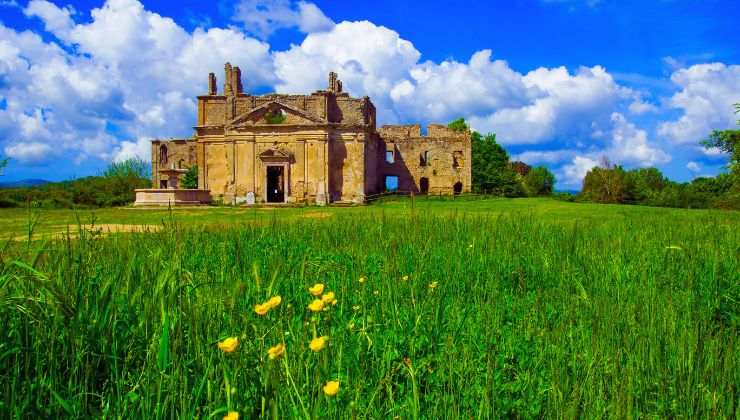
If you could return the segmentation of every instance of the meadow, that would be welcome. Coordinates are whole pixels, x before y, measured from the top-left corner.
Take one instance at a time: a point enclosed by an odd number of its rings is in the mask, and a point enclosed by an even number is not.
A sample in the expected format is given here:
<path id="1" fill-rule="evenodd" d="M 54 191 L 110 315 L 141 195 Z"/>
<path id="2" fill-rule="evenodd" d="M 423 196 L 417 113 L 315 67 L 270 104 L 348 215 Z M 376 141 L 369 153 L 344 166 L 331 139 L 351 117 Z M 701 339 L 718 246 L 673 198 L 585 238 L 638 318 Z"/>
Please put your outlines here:
<path id="1" fill-rule="evenodd" d="M 221 418 L 234 411 L 244 418 L 700 418 L 737 418 L 740 414 L 740 212 L 732 212 L 568 203 L 547 199 L 431 200 L 394 200 L 363 207 L 339 208 L 137 210 L 125 208 L 91 211 L 0 209 L 0 318 L 0 418 Z"/>

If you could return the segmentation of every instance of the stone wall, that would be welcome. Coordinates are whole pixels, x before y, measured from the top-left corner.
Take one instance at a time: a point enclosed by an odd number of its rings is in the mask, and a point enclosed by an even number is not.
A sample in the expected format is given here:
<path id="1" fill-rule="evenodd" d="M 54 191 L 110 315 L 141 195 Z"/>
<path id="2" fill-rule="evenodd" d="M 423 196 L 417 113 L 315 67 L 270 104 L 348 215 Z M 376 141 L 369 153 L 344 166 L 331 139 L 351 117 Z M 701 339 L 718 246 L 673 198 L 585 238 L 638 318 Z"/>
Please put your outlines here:
<path id="1" fill-rule="evenodd" d="M 422 136 L 419 124 L 404 126 L 384 126 L 379 129 L 379 146 L 381 153 L 379 172 L 384 187 L 386 176 L 398 176 L 398 190 L 417 193 L 446 194 L 469 192 L 472 184 L 471 171 L 471 138 L 469 133 L 458 133 L 442 125 L 428 125 L 426 136 Z M 393 152 L 394 162 L 388 164 L 385 152 Z M 458 191 L 454 189 L 458 183 Z"/>
<path id="2" fill-rule="evenodd" d="M 153 140 L 151 144 L 152 155 L 152 188 L 160 188 L 161 181 L 169 179 L 166 175 L 162 175 L 160 171 L 163 169 L 188 169 L 197 164 L 197 142 L 193 139 L 171 139 L 167 140 Z M 162 160 L 166 155 L 166 161 Z M 162 152 L 166 149 L 166 153 Z"/>

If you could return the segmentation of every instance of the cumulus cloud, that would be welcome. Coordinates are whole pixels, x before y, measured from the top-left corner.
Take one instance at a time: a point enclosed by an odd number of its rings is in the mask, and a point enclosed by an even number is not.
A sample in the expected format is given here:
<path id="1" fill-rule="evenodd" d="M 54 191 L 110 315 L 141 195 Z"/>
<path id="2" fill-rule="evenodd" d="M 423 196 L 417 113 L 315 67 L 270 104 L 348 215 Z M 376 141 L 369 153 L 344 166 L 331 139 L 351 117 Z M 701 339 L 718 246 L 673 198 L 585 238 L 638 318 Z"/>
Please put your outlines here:
<path id="1" fill-rule="evenodd" d="M 698 163 L 693 161 L 689 161 L 686 166 L 688 170 L 692 172 L 693 173 L 697 173 L 701 171 L 701 167 Z"/>
<path id="2" fill-rule="evenodd" d="M 583 180 L 587 173 L 593 168 L 600 165 L 599 164 L 598 160 L 583 156 L 575 156 L 570 163 L 563 166 L 559 174 L 558 181 L 570 187 L 576 187 L 580 188 Z"/>
<path id="3" fill-rule="evenodd" d="M 4 151 L 7 156 L 11 158 L 16 159 L 22 163 L 32 163 L 30 164 L 40 163 L 52 157 L 53 150 L 51 146 L 45 143 L 31 142 L 26 142 L 24 143 L 19 143 L 10 145 L 4 148 Z"/>
<path id="4" fill-rule="evenodd" d="M 611 113 L 620 102 L 634 97 L 635 93 L 631 90 L 617 84 L 612 76 L 600 65 L 590 68 L 582 67 L 573 75 L 564 67 L 551 69 L 539 68 L 522 77 L 523 85 L 534 92 L 534 98 L 528 105 L 520 107 L 507 107 L 496 110 L 487 115 L 471 117 L 471 124 L 486 131 L 496 131 L 503 144 L 532 144 L 550 141 L 558 137 L 586 137 L 586 133 L 592 132 L 594 125 L 607 123 Z"/>
<path id="5" fill-rule="evenodd" d="M 662 122 L 658 128 L 658 133 L 677 144 L 696 143 L 707 137 L 712 130 L 729 128 L 735 125 L 734 103 L 740 102 L 740 65 L 726 65 L 722 63 L 711 63 L 694 65 L 688 68 L 678 70 L 671 75 L 671 80 L 681 89 L 668 100 L 669 107 L 678 109 L 682 112 L 681 116 L 675 120 Z"/>
<path id="6" fill-rule="evenodd" d="M 334 22 L 329 18 L 313 3 L 301 1 L 297 2 L 290 0 L 242 0 L 236 5 L 234 20 L 242 23 L 245 30 L 262 38 L 266 38 L 273 32 L 282 28 L 296 27 L 304 33 L 320 32 L 329 30 L 334 26 Z"/>
<path id="7" fill-rule="evenodd" d="M 67 35 L 74 25 L 72 17 L 74 10 L 71 6 L 61 8 L 45 0 L 31 0 L 23 11 L 26 16 L 33 17 L 38 17 L 45 23 L 45 29 L 49 32 Z"/>
<path id="8" fill-rule="evenodd" d="M 644 129 L 638 129 L 634 124 L 630 122 L 620 113 L 613 113 L 611 117 L 613 128 L 611 135 L 612 141 L 610 148 L 606 151 L 606 155 L 618 163 L 647 167 L 668 162 L 672 159 L 668 154 L 660 149 L 649 144 L 647 133 Z"/>
<path id="9" fill-rule="evenodd" d="M 68 50 L 31 32 L 22 32 L 0 25 L 0 77 L 5 83 L 0 86 L 0 97 L 7 99 L 5 109 L 0 109 L 0 135 L 11 153 L 21 154 L 26 162 L 43 156 L 15 146 L 22 143 L 49 145 L 54 151 L 66 151 L 72 155 L 71 161 L 80 162 L 87 158 L 110 159 L 133 149 L 143 158 L 149 158 L 148 141 L 155 136 L 190 136 L 195 121 L 196 95 L 205 92 L 207 72 L 221 73 L 225 62 L 230 61 L 243 69 L 245 87 L 272 85 L 275 79 L 269 45 L 234 29 L 198 29 L 188 32 L 171 19 L 146 10 L 137 0 L 109 0 L 102 7 L 91 10 L 91 21 L 84 23 L 74 23 L 75 11 L 41 0 L 32 0 L 23 11 L 28 17 L 41 19 L 47 31 L 63 44 L 75 47 Z M 35 145 L 33 151 L 43 150 Z"/>

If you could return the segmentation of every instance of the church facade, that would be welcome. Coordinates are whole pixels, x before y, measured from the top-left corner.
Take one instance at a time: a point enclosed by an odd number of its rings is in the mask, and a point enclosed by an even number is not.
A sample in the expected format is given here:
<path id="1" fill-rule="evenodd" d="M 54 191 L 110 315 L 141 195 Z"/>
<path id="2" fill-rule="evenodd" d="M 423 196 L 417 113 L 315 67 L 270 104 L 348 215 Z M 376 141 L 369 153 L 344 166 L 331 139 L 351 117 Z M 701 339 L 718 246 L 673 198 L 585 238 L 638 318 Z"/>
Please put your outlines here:
<path id="1" fill-rule="evenodd" d="M 215 75 L 209 74 L 207 95 L 198 96 L 197 120 L 194 137 L 186 139 L 152 140 L 153 189 L 180 190 L 183 176 L 192 165 L 198 167 L 198 188 L 209 192 L 211 198 L 228 203 L 363 203 L 369 196 L 389 190 L 412 192 L 416 194 L 455 194 L 469 191 L 471 183 L 471 139 L 469 133 L 457 133 L 442 125 L 429 125 L 424 136 L 419 125 L 376 127 L 376 109 L 369 97 L 353 98 L 343 91 L 341 82 L 335 73 L 330 73 L 327 89 L 304 95 L 267 94 L 252 95 L 243 91 L 240 69 L 226 63 L 223 92 L 218 93 Z"/>

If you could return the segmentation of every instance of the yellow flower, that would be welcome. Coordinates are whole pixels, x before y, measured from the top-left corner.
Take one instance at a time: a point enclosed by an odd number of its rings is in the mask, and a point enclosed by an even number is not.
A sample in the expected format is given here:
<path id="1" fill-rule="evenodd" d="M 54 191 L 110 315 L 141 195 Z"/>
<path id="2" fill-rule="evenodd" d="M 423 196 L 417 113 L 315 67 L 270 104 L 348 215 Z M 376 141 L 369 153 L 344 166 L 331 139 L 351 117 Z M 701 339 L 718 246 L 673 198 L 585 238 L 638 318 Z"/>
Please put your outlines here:
<path id="1" fill-rule="evenodd" d="M 359 283 L 362 284 L 366 282 L 367 281 L 366 277 L 362 276 L 359 279 Z"/>
<path id="2" fill-rule="evenodd" d="M 261 316 L 266 314 L 269 311 L 270 307 L 266 304 L 256 304 L 254 308 L 255 313 Z"/>
<path id="3" fill-rule="evenodd" d="M 312 303 L 308 305 L 308 309 L 312 311 L 313 312 L 317 312 L 321 311 L 324 307 L 324 302 L 320 299 L 315 299 Z"/>
<path id="4" fill-rule="evenodd" d="M 355 311 L 359 311 L 361 308 L 359 305 L 355 305 L 351 308 Z"/>
<path id="5" fill-rule="evenodd" d="M 322 337 L 315 338 L 310 342 L 309 347 L 312 351 L 317 352 L 319 352 L 324 349 L 326 345 L 328 340 L 328 336 L 320 336 Z"/>
<path id="6" fill-rule="evenodd" d="M 226 353 L 230 353 L 234 351 L 238 346 L 239 342 L 237 337 L 230 337 L 218 343 L 217 345 L 219 349 Z"/>
<path id="7" fill-rule="evenodd" d="M 428 286 L 430 290 L 434 290 L 437 287 L 438 283 L 439 282 L 433 281 L 435 282 L 431 282 Z"/>
<path id="8" fill-rule="evenodd" d="M 379 291 L 377 290 L 376 290 L 372 293 L 377 296 L 378 294 L 379 296 Z"/>
<path id="9" fill-rule="evenodd" d="M 330 292 L 325 293 L 321 298 L 321 300 L 324 304 L 328 304 L 332 303 L 336 301 L 334 292 L 328 291 Z"/>
<path id="10" fill-rule="evenodd" d="M 404 275 L 402 278 L 403 281 L 407 281 L 409 278 L 409 276 L 408 275 Z"/>
<path id="11" fill-rule="evenodd" d="M 282 301 L 281 297 L 278 295 L 271 298 L 266 302 L 263 305 L 268 307 L 270 309 L 274 308 L 280 305 L 281 301 Z"/>
<path id="12" fill-rule="evenodd" d="M 285 352 L 285 345 L 282 343 L 279 344 L 274 346 L 269 349 L 268 350 L 268 356 L 270 360 L 273 360 L 282 357 Z"/>
<path id="13" fill-rule="evenodd" d="M 314 296 L 319 296 L 323 293 L 324 287 L 324 285 L 320 283 L 316 283 L 316 284 L 308 289 L 310 293 Z"/>
<path id="14" fill-rule="evenodd" d="M 339 382 L 337 381 L 328 381 L 323 387 L 323 392 L 328 396 L 333 396 L 337 394 L 339 390 Z"/>
<path id="15" fill-rule="evenodd" d="M 223 420 L 238 420 L 239 418 L 239 413 L 234 411 L 229 411 L 227 415 L 223 417 Z"/>

